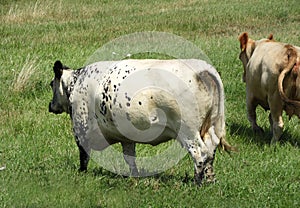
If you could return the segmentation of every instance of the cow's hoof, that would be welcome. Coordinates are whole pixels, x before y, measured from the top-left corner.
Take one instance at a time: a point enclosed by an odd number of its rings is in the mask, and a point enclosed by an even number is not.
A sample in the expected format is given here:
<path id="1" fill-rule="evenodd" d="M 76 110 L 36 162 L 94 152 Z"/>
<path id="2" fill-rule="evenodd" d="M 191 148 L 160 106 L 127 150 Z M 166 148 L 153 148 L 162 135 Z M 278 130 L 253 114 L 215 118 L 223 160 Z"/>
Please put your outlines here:
<path id="1" fill-rule="evenodd" d="M 213 167 L 211 165 L 207 165 L 207 166 L 204 171 L 205 176 L 206 180 L 206 182 L 210 183 L 214 183 L 215 181 L 215 174 L 213 170 Z"/>
<path id="2" fill-rule="evenodd" d="M 207 175 L 206 176 L 206 182 L 209 183 L 215 183 L 216 181 L 214 172 L 213 174 L 209 175 L 211 174 Z"/>
<path id="3" fill-rule="evenodd" d="M 270 144 L 271 145 L 276 145 L 278 142 L 278 140 L 273 138 L 272 137 Z"/>
<path id="4" fill-rule="evenodd" d="M 210 184 L 214 184 L 218 182 L 217 181 L 215 178 L 207 178 L 206 183 Z"/>
<path id="5" fill-rule="evenodd" d="M 202 186 L 202 181 L 194 180 L 194 184 L 200 187 Z"/>
<path id="6" fill-rule="evenodd" d="M 87 168 L 80 168 L 79 167 L 78 172 L 82 173 L 83 171 L 83 173 L 87 172 Z"/>
<path id="7" fill-rule="evenodd" d="M 202 173 L 197 173 L 199 174 L 195 174 L 194 181 L 195 184 L 199 186 L 202 186 L 203 178 L 204 178 L 204 174 Z"/>
<path id="8" fill-rule="evenodd" d="M 136 169 L 135 169 L 131 171 L 130 174 L 131 177 L 139 177 L 140 175 L 138 170 Z"/>
<path id="9" fill-rule="evenodd" d="M 263 134 L 264 132 L 264 131 L 261 127 L 257 126 L 258 127 L 253 127 L 253 130 L 255 134 Z"/>
<path id="10" fill-rule="evenodd" d="M 130 177 L 139 177 L 142 176 L 138 173 L 131 173 Z"/>

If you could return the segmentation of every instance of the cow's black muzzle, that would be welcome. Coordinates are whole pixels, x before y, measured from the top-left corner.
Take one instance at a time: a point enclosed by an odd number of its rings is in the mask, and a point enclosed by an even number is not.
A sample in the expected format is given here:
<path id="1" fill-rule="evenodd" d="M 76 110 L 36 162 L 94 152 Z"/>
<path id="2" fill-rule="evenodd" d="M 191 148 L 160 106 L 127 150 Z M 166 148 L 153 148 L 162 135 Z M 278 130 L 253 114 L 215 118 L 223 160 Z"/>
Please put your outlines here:
<path id="1" fill-rule="evenodd" d="M 60 114 L 63 112 L 61 111 L 54 110 L 51 106 L 51 102 L 50 101 L 49 105 L 48 109 L 49 107 L 49 112 L 52 113 L 56 114 Z"/>

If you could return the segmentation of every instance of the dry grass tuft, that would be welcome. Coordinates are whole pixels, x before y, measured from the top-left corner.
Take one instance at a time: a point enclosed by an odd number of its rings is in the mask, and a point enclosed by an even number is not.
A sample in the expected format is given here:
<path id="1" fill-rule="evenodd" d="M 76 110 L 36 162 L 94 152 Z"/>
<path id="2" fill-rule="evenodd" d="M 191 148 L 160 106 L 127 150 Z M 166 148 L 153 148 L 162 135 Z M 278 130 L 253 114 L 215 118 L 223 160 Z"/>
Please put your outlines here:
<path id="1" fill-rule="evenodd" d="M 29 58 L 31 57 L 29 56 L 28 55 L 23 66 L 19 74 L 16 76 L 12 85 L 12 90 L 15 92 L 20 92 L 27 88 L 28 84 L 29 86 L 29 81 L 31 77 L 36 71 L 38 64 L 36 63 L 36 59 Z"/>
<path id="2" fill-rule="evenodd" d="M 7 13 L 3 18 L 4 22 L 9 23 L 17 23 L 15 22 L 22 23 L 29 22 L 41 19 L 46 18 L 53 15 L 53 13 L 58 13 L 59 15 L 62 10 L 62 1 L 58 1 L 60 2 L 50 0 L 42 1 L 37 0 L 37 1 L 23 5 L 13 4 L 10 7 Z"/>

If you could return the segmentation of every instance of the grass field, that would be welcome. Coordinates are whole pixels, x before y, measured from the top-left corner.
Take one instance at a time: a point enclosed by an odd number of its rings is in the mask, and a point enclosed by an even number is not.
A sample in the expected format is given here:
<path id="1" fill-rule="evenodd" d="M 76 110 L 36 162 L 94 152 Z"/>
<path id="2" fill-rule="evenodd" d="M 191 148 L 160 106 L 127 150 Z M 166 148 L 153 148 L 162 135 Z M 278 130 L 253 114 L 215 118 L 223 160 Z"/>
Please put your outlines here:
<path id="1" fill-rule="evenodd" d="M 242 80 L 242 65 L 238 58 L 239 50 L 238 35 L 247 30 L 254 39 L 266 37 L 272 32 L 276 40 L 300 46 L 300 5 L 297 0 L 283 1 L 252 0 L 244 1 L 237 0 L 219 1 L 215 0 L 185 1 L 172 0 L 158 1 L 89 0 L 85 1 L 74 0 L 58 1 L 52 0 L 38 1 L 14 0 L 1 0 L 0 5 L 0 57 L 0 168 L 5 167 L 0 173 L 0 207 L 300 207 L 300 142 L 299 119 L 293 118 L 289 121 L 285 115 L 285 129 L 282 140 L 277 146 L 269 146 L 271 136 L 268 132 L 269 125 L 267 115 L 262 109 L 258 109 L 258 121 L 267 132 L 261 136 L 253 135 L 246 117 L 245 94 L 245 86 Z M 201 188 L 193 184 L 193 165 L 189 156 L 184 157 L 176 166 L 159 175 L 145 178 L 127 178 L 108 172 L 91 160 L 88 173 L 77 173 L 78 164 L 78 150 L 72 135 L 70 118 L 65 114 L 57 116 L 48 112 L 48 104 L 52 96 L 49 84 L 53 76 L 52 67 L 54 62 L 59 59 L 70 67 L 79 68 L 93 52 L 106 43 L 123 35 L 144 31 L 159 31 L 172 33 L 190 41 L 203 50 L 220 73 L 224 84 L 226 96 L 227 140 L 239 148 L 240 152 L 229 155 L 221 151 L 217 152 L 215 166 L 218 182 L 214 184 L 204 184 Z M 144 146 L 141 148 L 153 151 L 154 147 Z"/>

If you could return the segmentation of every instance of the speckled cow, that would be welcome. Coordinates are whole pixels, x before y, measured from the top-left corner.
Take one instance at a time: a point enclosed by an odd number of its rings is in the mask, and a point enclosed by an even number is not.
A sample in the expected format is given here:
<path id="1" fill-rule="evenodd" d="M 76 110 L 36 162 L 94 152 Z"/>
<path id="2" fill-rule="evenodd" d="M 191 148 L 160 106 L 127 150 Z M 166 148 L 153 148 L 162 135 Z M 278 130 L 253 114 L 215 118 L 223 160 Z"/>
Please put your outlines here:
<path id="1" fill-rule="evenodd" d="M 75 137 L 80 153 L 80 170 L 86 172 L 91 149 L 100 151 L 112 144 L 120 142 L 122 146 L 124 158 L 128 164 L 132 175 L 137 177 L 138 171 L 135 161 L 135 143 L 141 143 L 157 145 L 175 138 L 183 147 L 187 149 L 194 162 L 195 182 L 200 185 L 204 177 L 209 182 L 214 181 L 213 163 L 217 146 L 219 145 L 226 150 L 234 150 L 226 141 L 225 136 L 224 98 L 223 86 L 220 77 L 215 69 L 204 61 L 192 59 L 176 60 L 156 60 L 152 59 L 140 60 L 129 59 L 116 62 L 98 62 L 76 70 L 72 70 L 64 66 L 60 61 L 56 61 L 53 68 L 55 76 L 51 83 L 53 98 L 49 105 L 49 112 L 57 114 L 65 112 L 71 115 Z M 145 77 L 153 83 L 157 82 L 165 86 L 174 85 L 170 89 L 176 88 L 175 98 L 163 89 L 151 87 L 145 88 L 140 92 L 133 94 L 131 87 L 146 82 L 140 80 L 139 76 L 134 78 L 135 74 Z M 157 129 L 163 129 L 158 136 L 142 137 L 147 133 L 147 129 Z M 135 128 L 121 128 L 124 123 L 129 123 Z M 172 76 L 178 78 L 179 82 L 173 81 Z M 164 113 L 165 119 L 161 118 L 161 109 Z M 181 86 L 180 82 L 186 83 L 186 87 Z M 178 103 L 181 98 L 185 104 Z"/>

